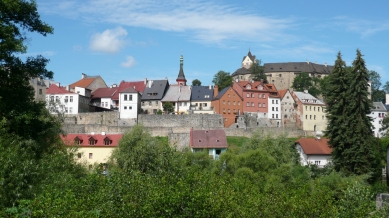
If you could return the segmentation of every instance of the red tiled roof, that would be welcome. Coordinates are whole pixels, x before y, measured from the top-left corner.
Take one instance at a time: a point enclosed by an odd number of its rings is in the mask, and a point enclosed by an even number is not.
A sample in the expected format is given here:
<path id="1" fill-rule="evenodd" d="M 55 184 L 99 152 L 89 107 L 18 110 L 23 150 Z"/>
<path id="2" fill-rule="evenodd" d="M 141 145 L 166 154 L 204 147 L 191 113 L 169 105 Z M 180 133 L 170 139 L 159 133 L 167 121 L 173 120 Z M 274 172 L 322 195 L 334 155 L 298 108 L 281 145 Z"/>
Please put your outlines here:
<path id="1" fill-rule="evenodd" d="M 132 87 L 126 87 L 128 88 L 124 89 L 118 93 L 135 93 L 139 92 Z"/>
<path id="2" fill-rule="evenodd" d="M 332 151 L 332 149 L 328 144 L 328 139 L 323 138 L 319 139 L 313 138 L 300 138 L 300 139 L 295 142 L 295 143 L 300 145 L 302 148 L 305 154 L 310 155 L 330 155 Z"/>
<path id="3" fill-rule="evenodd" d="M 283 90 L 279 90 L 278 92 L 281 98 L 283 98 L 287 92 L 288 90 L 289 89 L 285 89 Z"/>
<path id="4" fill-rule="evenodd" d="M 70 146 L 76 145 L 76 146 L 87 147 L 103 147 L 105 146 L 114 147 L 118 146 L 118 142 L 119 142 L 123 135 L 124 134 L 108 134 L 104 135 L 100 134 L 94 134 L 94 135 L 83 133 L 78 133 L 74 134 L 67 134 L 66 136 L 60 135 L 61 138 L 65 145 Z M 89 139 L 92 138 L 96 141 L 94 145 L 89 145 Z M 104 139 L 107 138 L 110 140 L 110 145 L 105 145 L 104 143 Z M 78 137 L 81 141 L 79 145 L 75 144 L 75 138 Z"/>
<path id="5" fill-rule="evenodd" d="M 263 82 L 258 81 L 254 81 L 253 83 L 250 81 L 238 81 L 237 83 L 245 90 L 258 90 L 258 86 L 263 84 L 261 83 Z M 251 89 L 247 89 L 245 88 L 248 84 L 252 87 Z"/>
<path id="6" fill-rule="evenodd" d="M 70 92 L 65 89 L 54 84 L 51 84 L 49 88 L 46 89 L 46 94 L 53 94 L 51 95 L 56 94 L 75 94 L 71 92 Z"/>
<path id="7" fill-rule="evenodd" d="M 99 88 L 95 90 L 92 94 L 92 99 L 99 98 L 110 98 L 114 95 L 118 88 L 116 87 L 112 88 Z"/>
<path id="8" fill-rule="evenodd" d="M 94 78 L 84 78 L 70 85 L 70 88 L 73 89 L 77 86 L 78 87 L 86 88 L 96 79 Z"/>
<path id="9" fill-rule="evenodd" d="M 280 98 L 280 96 L 274 84 L 265 84 L 266 89 L 270 92 L 269 97 L 278 98 Z M 271 94 L 274 93 L 276 94 Z"/>
<path id="10" fill-rule="evenodd" d="M 112 99 L 114 100 L 118 100 L 119 98 L 119 93 L 123 91 L 125 89 L 129 87 L 135 88 L 135 90 L 141 93 L 143 93 L 146 86 L 146 84 L 142 81 L 128 82 L 122 81 L 119 86 L 118 89 L 118 91 L 113 95 Z"/>
<path id="11" fill-rule="evenodd" d="M 228 146 L 225 131 L 223 130 L 191 130 L 190 135 L 190 146 L 193 148 L 227 148 Z"/>

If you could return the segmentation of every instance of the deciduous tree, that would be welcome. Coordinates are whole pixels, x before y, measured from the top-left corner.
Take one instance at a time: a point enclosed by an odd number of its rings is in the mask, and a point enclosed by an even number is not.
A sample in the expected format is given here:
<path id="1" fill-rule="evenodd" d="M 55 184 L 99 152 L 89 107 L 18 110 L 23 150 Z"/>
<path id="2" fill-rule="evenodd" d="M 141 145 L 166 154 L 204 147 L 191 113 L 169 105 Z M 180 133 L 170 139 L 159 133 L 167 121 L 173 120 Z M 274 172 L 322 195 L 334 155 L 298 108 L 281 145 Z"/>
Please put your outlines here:
<path id="1" fill-rule="evenodd" d="M 196 79 L 192 81 L 192 86 L 201 86 L 201 81 L 197 79 Z"/>
<path id="2" fill-rule="evenodd" d="M 262 78 L 264 82 L 264 83 L 268 83 L 267 81 L 267 77 L 265 73 L 264 72 L 264 66 L 262 65 L 262 61 L 257 59 L 256 62 L 255 62 L 250 66 L 249 70 L 251 74 L 251 78 L 256 81 L 261 81 Z"/>
<path id="3" fill-rule="evenodd" d="M 293 82 L 292 87 L 295 91 L 301 91 L 308 90 L 309 93 L 314 96 L 317 97 L 321 94 L 319 88 L 320 79 L 315 77 L 315 78 L 309 76 L 309 74 L 305 72 L 303 72 L 298 75 L 298 76 L 295 77 Z"/>
<path id="4" fill-rule="evenodd" d="M 222 90 L 227 87 L 232 86 L 233 83 L 232 78 L 229 72 L 221 71 L 218 72 L 218 73 L 214 75 L 212 82 L 219 87 L 218 88 L 219 91 Z"/>

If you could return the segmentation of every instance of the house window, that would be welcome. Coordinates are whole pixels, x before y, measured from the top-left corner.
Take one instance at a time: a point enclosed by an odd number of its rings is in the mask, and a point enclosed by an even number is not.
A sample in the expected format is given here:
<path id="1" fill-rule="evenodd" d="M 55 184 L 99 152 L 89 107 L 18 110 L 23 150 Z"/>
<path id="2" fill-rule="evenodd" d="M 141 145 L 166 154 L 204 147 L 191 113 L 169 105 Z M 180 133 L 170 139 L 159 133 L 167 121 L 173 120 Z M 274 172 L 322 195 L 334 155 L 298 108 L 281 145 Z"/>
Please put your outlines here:
<path id="1" fill-rule="evenodd" d="M 237 102 L 233 101 L 233 105 L 236 105 L 236 103 Z"/>
<path id="2" fill-rule="evenodd" d="M 265 94 L 262 94 L 262 98 L 265 98 Z"/>
<path id="3" fill-rule="evenodd" d="M 315 161 L 315 165 L 320 165 L 320 162 L 322 161 Z"/>
<path id="4" fill-rule="evenodd" d="M 145 102 L 141 102 L 142 106 L 145 106 Z"/>
<path id="5" fill-rule="evenodd" d="M 39 89 L 39 95 L 42 95 L 42 89 Z"/>
<path id="6" fill-rule="evenodd" d="M 187 106 L 187 102 L 184 102 L 184 106 Z"/>
<path id="7" fill-rule="evenodd" d="M 310 119 L 312 119 L 312 115 L 310 115 Z"/>
<path id="8" fill-rule="evenodd" d="M 93 159 L 93 153 L 89 153 L 89 159 Z"/>
<path id="9" fill-rule="evenodd" d="M 68 113 L 68 107 L 65 107 L 65 113 Z"/>
<path id="10" fill-rule="evenodd" d="M 260 108 L 261 107 L 261 103 L 258 103 L 258 107 Z"/>
<path id="11" fill-rule="evenodd" d="M 310 107 L 310 112 L 311 110 L 311 105 Z"/>
<path id="12" fill-rule="evenodd" d="M 306 114 L 306 118 L 307 120 L 307 116 Z"/>
<path id="13" fill-rule="evenodd" d="M 230 97 L 230 94 L 228 94 L 228 97 Z"/>
<path id="14" fill-rule="evenodd" d="M 77 156 L 80 160 L 82 156 L 82 154 L 80 153 L 78 153 Z"/>
<path id="15" fill-rule="evenodd" d="M 65 100 L 63 101 L 68 102 L 68 96 L 65 96 Z"/>
<path id="16" fill-rule="evenodd" d="M 254 102 L 253 103 L 252 101 L 251 106 L 254 107 Z"/>
<path id="17" fill-rule="evenodd" d="M 278 118 L 278 114 L 276 114 L 276 118 Z"/>
<path id="18" fill-rule="evenodd" d="M 127 106 L 124 106 L 124 110 L 127 110 Z"/>
<path id="19" fill-rule="evenodd" d="M 127 101 L 128 97 L 127 99 L 127 95 L 124 95 L 124 101 Z"/>
<path id="20" fill-rule="evenodd" d="M 129 101 L 132 101 L 132 95 L 129 95 Z"/>
<path id="21" fill-rule="evenodd" d="M 225 100 L 223 100 L 223 104 L 225 104 Z"/>
<path id="22" fill-rule="evenodd" d="M 278 111 L 278 107 L 276 107 L 276 111 Z"/>
<path id="23" fill-rule="evenodd" d="M 104 140 L 104 145 L 110 145 L 112 142 L 107 136 Z"/>
<path id="24" fill-rule="evenodd" d="M 228 109 L 228 113 L 230 113 L 230 109 Z"/>
<path id="25" fill-rule="evenodd" d="M 274 100 L 272 100 L 272 104 L 274 104 Z"/>
<path id="26" fill-rule="evenodd" d="M 89 145 L 95 145 L 95 140 L 92 136 L 89 140 Z"/>
<path id="27" fill-rule="evenodd" d="M 316 120 L 316 115 L 314 115 L 314 120 Z"/>
<path id="28" fill-rule="evenodd" d="M 228 105 L 230 105 L 230 101 L 228 101 Z"/>
<path id="29" fill-rule="evenodd" d="M 73 102 L 73 96 L 70 96 L 70 100 L 68 101 Z"/>
<path id="30" fill-rule="evenodd" d="M 155 101 L 155 106 L 158 106 L 158 101 Z M 186 104 L 186 103 L 185 103 Z M 186 105 L 185 106 L 186 106 Z"/>
<path id="31" fill-rule="evenodd" d="M 264 103 L 263 102 L 262 107 L 266 107 L 266 104 Z"/>
<path id="32" fill-rule="evenodd" d="M 250 98 L 250 94 L 248 92 L 246 95 L 247 98 Z"/>
<path id="33" fill-rule="evenodd" d="M 239 100 L 238 105 L 240 105 L 240 101 Z"/>
<path id="34" fill-rule="evenodd" d="M 254 98 L 254 93 L 253 94 L 252 92 L 251 97 Z"/>
<path id="35" fill-rule="evenodd" d="M 59 96 L 56 96 L 56 102 L 59 102 Z"/>
<path id="36" fill-rule="evenodd" d="M 315 110 L 316 106 L 315 108 L 314 106 L 314 112 Z"/>
<path id="37" fill-rule="evenodd" d="M 274 107 L 272 107 L 272 111 L 274 111 Z"/>
<path id="38" fill-rule="evenodd" d="M 69 113 L 72 114 L 73 112 L 73 108 L 71 107 L 69 107 Z"/>
<path id="39" fill-rule="evenodd" d="M 54 102 L 52 101 L 54 101 L 54 96 L 50 96 L 50 101 Z"/>
<path id="40" fill-rule="evenodd" d="M 276 100 L 276 104 L 278 104 L 278 100 Z"/>
<path id="41" fill-rule="evenodd" d="M 272 118 L 274 118 L 274 114 L 272 114 Z"/>
<path id="42" fill-rule="evenodd" d="M 247 101 L 246 106 L 249 107 L 250 105 L 249 101 L 248 103 Z"/>
<path id="43" fill-rule="evenodd" d="M 132 106 L 129 106 L 129 110 L 132 110 Z"/>

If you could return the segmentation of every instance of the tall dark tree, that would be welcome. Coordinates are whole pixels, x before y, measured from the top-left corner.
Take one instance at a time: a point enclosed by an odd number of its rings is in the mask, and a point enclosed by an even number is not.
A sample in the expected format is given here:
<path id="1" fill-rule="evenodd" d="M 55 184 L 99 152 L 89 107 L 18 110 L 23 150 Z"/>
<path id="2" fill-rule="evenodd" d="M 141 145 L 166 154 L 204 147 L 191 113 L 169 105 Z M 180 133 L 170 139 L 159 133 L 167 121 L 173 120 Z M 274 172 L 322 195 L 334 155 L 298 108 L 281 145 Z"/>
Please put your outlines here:
<path id="1" fill-rule="evenodd" d="M 320 88 L 320 79 L 315 77 L 310 77 L 308 73 L 304 72 L 303 72 L 299 74 L 299 75 L 295 77 L 293 81 L 292 88 L 296 91 L 301 91 L 308 90 L 309 93 L 314 96 L 317 97 L 321 94 L 320 91 L 319 86 Z"/>
<path id="2" fill-rule="evenodd" d="M 221 71 L 218 72 L 218 73 L 214 75 L 212 82 L 219 87 L 218 88 L 219 91 L 222 90 L 227 87 L 232 86 L 233 82 L 232 78 L 229 72 Z"/>
<path id="3" fill-rule="evenodd" d="M 357 174 L 355 175 L 370 174 L 372 182 L 379 174 L 379 166 L 377 155 L 374 148 L 376 141 L 372 133 L 372 126 L 371 119 L 368 115 L 371 113 L 372 103 L 368 98 L 369 77 L 365 62 L 360 51 L 357 49 L 357 55 L 352 66 L 352 71 L 348 73 L 339 53 L 338 58 L 335 64 L 333 72 L 330 79 L 331 93 L 327 96 L 328 112 L 328 127 L 326 133 L 330 139 L 329 143 L 333 149 L 332 157 L 335 169 L 343 172 L 348 175 Z"/>
<path id="4" fill-rule="evenodd" d="M 389 94 L 389 81 L 387 81 L 383 87 L 383 91 L 387 94 Z"/>
<path id="5" fill-rule="evenodd" d="M 0 206 L 15 204 L 18 199 L 33 197 L 32 191 L 35 187 L 45 176 L 41 162 L 44 156 L 55 153 L 60 145 L 59 141 L 60 124 L 45 108 L 45 103 L 33 101 L 33 90 L 29 84 L 30 78 L 43 77 L 52 78 L 53 72 L 46 70 L 47 59 L 39 55 L 35 57 L 27 57 L 25 61 L 20 58 L 20 54 L 27 52 L 27 32 L 34 32 L 45 36 L 53 32 L 53 28 L 40 20 L 35 1 L 21 0 L 14 0 L 10 1 L 0 1 L 0 158 Z"/>
<path id="6" fill-rule="evenodd" d="M 256 81 L 261 81 L 262 78 L 264 81 L 264 83 L 268 83 L 267 81 L 267 77 L 265 73 L 264 72 L 264 66 L 260 65 L 262 64 L 262 61 L 257 59 L 250 67 L 249 70 L 251 74 L 251 79 L 255 80 Z"/>
<path id="7" fill-rule="evenodd" d="M 196 79 L 192 81 L 192 86 L 201 86 L 201 81 L 197 79 Z"/>

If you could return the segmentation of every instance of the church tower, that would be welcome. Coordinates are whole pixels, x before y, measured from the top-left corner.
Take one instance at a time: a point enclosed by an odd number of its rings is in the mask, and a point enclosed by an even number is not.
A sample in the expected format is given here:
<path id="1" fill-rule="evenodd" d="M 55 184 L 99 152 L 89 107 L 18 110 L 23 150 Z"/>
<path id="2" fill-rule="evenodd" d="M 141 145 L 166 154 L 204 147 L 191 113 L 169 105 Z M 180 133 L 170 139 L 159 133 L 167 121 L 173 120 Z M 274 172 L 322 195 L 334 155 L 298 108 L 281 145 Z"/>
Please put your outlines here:
<path id="1" fill-rule="evenodd" d="M 176 80 L 178 84 L 179 85 L 186 86 L 187 79 L 186 81 L 183 69 L 183 57 L 181 54 L 180 59 L 180 68 L 178 76 Z"/>

